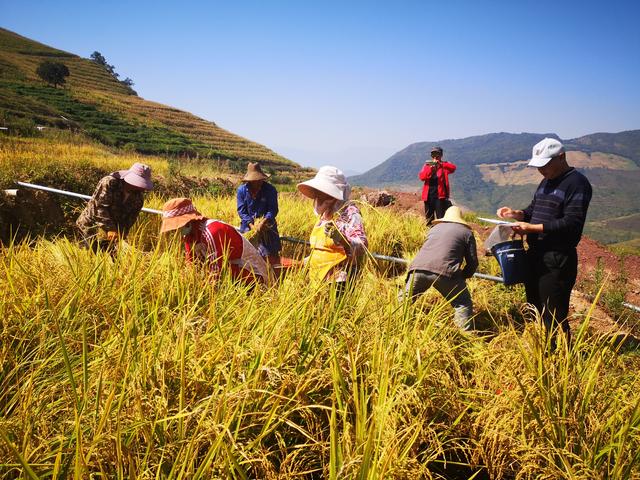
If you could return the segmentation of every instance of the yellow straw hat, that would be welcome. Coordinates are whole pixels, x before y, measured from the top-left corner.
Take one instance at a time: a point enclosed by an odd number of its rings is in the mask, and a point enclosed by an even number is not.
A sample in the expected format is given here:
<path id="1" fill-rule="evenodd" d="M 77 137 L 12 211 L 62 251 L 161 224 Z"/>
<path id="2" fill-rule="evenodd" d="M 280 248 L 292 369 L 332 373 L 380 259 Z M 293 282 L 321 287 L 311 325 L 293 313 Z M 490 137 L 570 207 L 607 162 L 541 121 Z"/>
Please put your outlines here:
<path id="1" fill-rule="evenodd" d="M 443 218 L 434 220 L 432 224 L 444 223 L 442 222 L 453 223 L 458 223 L 466 226 L 470 228 L 468 224 L 462 217 L 461 211 L 459 207 L 455 206 L 452 206 L 447 209 Z"/>

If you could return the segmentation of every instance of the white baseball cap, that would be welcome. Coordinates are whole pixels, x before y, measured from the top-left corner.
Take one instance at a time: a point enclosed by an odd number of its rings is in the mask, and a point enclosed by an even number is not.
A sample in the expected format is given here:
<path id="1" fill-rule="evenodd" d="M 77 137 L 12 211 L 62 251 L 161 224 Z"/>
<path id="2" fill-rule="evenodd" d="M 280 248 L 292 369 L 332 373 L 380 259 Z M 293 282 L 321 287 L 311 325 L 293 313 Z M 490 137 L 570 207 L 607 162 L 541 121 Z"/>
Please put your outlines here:
<path id="1" fill-rule="evenodd" d="M 304 195 L 310 198 L 315 198 L 314 190 L 322 192 L 336 199 L 343 201 L 349 200 L 350 192 L 350 187 L 343 172 L 337 168 L 332 166 L 323 166 L 318 171 L 315 177 L 310 180 L 300 183 L 297 186 L 299 191 Z"/>
<path id="2" fill-rule="evenodd" d="M 564 147 L 561 142 L 553 138 L 545 138 L 535 145 L 532 150 L 532 157 L 529 162 L 528 166 L 535 167 L 543 167 L 553 158 L 565 152 Z"/>

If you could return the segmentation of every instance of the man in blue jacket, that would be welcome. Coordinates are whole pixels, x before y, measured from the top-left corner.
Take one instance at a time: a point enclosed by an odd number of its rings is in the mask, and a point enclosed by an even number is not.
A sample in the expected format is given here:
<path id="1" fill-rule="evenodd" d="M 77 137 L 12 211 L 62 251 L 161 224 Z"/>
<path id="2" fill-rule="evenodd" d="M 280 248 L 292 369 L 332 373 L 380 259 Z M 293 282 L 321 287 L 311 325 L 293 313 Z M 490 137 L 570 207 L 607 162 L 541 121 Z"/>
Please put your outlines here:
<path id="1" fill-rule="evenodd" d="M 497 210 L 498 217 L 518 220 L 512 227 L 515 233 L 527 235 L 528 250 L 527 255 L 529 267 L 528 277 L 525 283 L 527 301 L 536 307 L 541 316 L 548 333 L 552 334 L 551 345 L 555 348 L 553 332 L 559 326 L 570 341 L 570 327 L 567 319 L 571 292 L 577 277 L 578 258 L 576 248 L 581 238 L 589 204 L 592 196 L 592 188 L 586 177 L 567 164 L 565 150 L 561 142 L 552 138 L 546 138 L 534 146 L 529 166 L 537 167 L 539 172 L 544 178 L 539 185 L 529 206 L 522 210 L 515 210 L 509 207 L 502 207 Z"/>
<path id="2" fill-rule="evenodd" d="M 276 220 L 278 212 L 278 194 L 276 188 L 267 182 L 269 175 L 265 174 L 258 163 L 248 163 L 247 173 L 237 191 L 237 211 L 241 221 L 240 232 L 244 233 L 253 230 L 254 234 L 251 240 L 261 254 L 271 266 L 280 265 L 280 257 L 281 243 Z"/>

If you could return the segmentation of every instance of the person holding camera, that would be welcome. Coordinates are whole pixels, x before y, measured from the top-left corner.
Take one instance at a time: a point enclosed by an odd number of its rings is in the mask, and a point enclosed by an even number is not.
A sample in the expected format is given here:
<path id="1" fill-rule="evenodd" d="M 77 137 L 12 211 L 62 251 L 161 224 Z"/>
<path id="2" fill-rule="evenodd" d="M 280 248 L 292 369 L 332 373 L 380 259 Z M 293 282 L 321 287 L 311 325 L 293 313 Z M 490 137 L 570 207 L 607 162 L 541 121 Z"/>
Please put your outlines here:
<path id="1" fill-rule="evenodd" d="M 450 189 L 448 175 L 456 171 L 457 166 L 452 163 L 442 161 L 443 149 L 438 146 L 434 146 L 431 150 L 431 159 L 426 161 L 418 176 L 420 180 L 424 182 L 422 193 L 422 199 L 424 203 L 427 225 L 431 225 L 435 218 L 442 218 L 447 209 L 452 205 L 449 199 Z"/>

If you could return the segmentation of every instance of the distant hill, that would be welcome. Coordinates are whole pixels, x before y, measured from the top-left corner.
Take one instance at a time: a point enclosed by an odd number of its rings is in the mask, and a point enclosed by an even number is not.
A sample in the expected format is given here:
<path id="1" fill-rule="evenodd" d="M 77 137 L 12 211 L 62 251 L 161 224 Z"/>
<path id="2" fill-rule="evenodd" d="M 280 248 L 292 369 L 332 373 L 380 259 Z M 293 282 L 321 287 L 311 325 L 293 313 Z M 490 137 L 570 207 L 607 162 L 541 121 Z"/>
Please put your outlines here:
<path id="1" fill-rule="evenodd" d="M 260 161 L 272 171 L 296 169 L 298 165 L 266 147 L 225 130 L 215 124 L 183 111 L 138 97 L 135 92 L 112 76 L 104 67 L 88 59 L 44 45 L 0 27 L 0 125 L 17 131 L 34 130 L 36 126 L 71 129 L 82 132 L 103 144 L 146 154 L 170 155 L 183 158 L 208 158 L 227 161 L 241 170 L 248 161 Z M 63 63 L 71 71 L 64 88 L 54 88 L 46 85 L 35 73 L 39 64 L 46 60 Z"/>
<path id="2" fill-rule="evenodd" d="M 498 206 L 506 204 L 518 207 L 525 207 L 541 178 L 537 171 L 526 166 L 533 145 L 545 137 L 560 138 L 554 133 L 524 133 L 516 134 L 503 132 L 458 139 L 414 143 L 398 152 L 379 165 L 361 175 L 350 177 L 352 184 L 373 187 L 389 187 L 406 190 L 422 188 L 417 175 L 425 160 L 429 158 L 431 146 L 438 145 L 443 146 L 445 159 L 456 164 L 459 169 L 450 177 L 452 185 L 452 196 L 456 202 L 472 210 L 482 213 L 493 214 Z M 597 239 L 606 243 L 620 242 L 640 237 L 636 222 L 627 221 L 623 218 L 615 224 L 606 226 L 601 222 L 640 213 L 640 196 L 637 189 L 640 184 L 640 129 L 616 133 L 598 133 L 574 139 L 562 140 L 568 150 L 568 162 L 580 169 L 590 180 L 594 188 L 594 197 L 589 211 L 588 230 Z"/>

